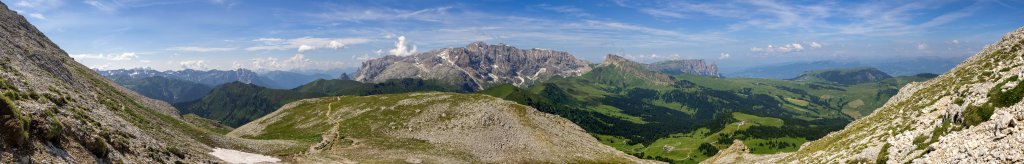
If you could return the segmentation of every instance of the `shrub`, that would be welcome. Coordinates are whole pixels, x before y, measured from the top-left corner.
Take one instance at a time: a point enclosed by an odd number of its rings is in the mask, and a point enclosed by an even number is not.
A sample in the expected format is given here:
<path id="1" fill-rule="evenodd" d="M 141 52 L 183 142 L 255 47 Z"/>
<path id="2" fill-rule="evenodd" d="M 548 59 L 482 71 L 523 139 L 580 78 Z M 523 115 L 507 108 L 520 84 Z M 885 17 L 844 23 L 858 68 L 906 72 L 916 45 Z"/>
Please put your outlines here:
<path id="1" fill-rule="evenodd" d="M 990 101 L 994 107 L 1006 107 L 1011 106 L 1021 101 L 1024 96 L 1024 87 L 1019 86 L 1024 85 L 1024 81 L 1020 81 L 1017 86 L 1003 93 L 1000 88 L 1004 85 L 997 85 L 995 88 L 991 89 L 989 93 Z"/>
<path id="2" fill-rule="evenodd" d="M 991 116 L 993 114 L 994 108 L 990 103 L 986 103 L 986 104 L 979 106 L 970 105 L 965 109 L 964 114 L 964 122 L 965 126 L 973 126 L 979 124 L 988 120 Z"/>
<path id="3" fill-rule="evenodd" d="M 5 144 L 13 146 L 22 146 L 29 138 L 29 134 L 27 128 L 29 123 L 29 119 L 21 113 L 17 105 L 7 97 L 3 95 L 0 95 L 0 135 L 3 138 L 0 138 Z"/>
<path id="4" fill-rule="evenodd" d="M 888 143 L 885 143 L 879 152 L 875 162 L 877 164 L 883 164 L 887 163 L 888 159 L 888 150 L 892 145 Z"/>

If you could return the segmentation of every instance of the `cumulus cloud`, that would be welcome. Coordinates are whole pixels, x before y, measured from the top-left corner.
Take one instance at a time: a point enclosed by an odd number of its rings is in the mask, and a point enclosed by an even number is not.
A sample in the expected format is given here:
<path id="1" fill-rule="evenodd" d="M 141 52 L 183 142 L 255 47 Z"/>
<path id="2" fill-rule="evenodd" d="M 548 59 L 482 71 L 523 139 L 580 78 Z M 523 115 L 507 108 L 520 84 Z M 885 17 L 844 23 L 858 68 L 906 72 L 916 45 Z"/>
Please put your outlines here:
<path id="1" fill-rule="evenodd" d="M 30 17 L 38 19 L 44 19 L 42 20 L 48 19 L 45 16 L 39 13 L 33 13 L 29 14 L 29 18 Z"/>
<path id="2" fill-rule="evenodd" d="M 754 47 L 750 49 L 751 52 L 760 53 L 783 53 L 798 52 L 803 51 L 807 49 L 803 44 L 797 43 L 791 43 L 789 44 L 785 44 L 780 46 L 770 45 L 763 47 Z M 816 42 L 807 43 L 811 49 L 820 48 L 824 46 Z"/>
<path id="3" fill-rule="evenodd" d="M 727 53 L 721 53 L 719 57 L 719 59 L 726 59 L 731 57 L 731 54 Z"/>
<path id="4" fill-rule="evenodd" d="M 411 49 L 404 36 L 399 36 L 397 41 L 395 43 L 395 48 L 388 51 L 391 55 L 402 56 L 406 56 L 414 54 L 417 50 L 417 49 L 416 45 L 411 45 Z"/>
<path id="5" fill-rule="evenodd" d="M 135 52 L 123 52 L 125 53 L 117 54 L 77 54 L 69 55 L 72 57 L 78 60 L 89 59 L 108 60 L 115 61 L 123 61 L 132 60 L 138 58 L 138 57 Z"/>
<path id="6" fill-rule="evenodd" d="M 208 66 L 205 62 L 204 60 L 190 60 L 188 61 L 182 61 L 179 63 L 180 65 L 183 69 L 187 69 L 204 70 L 208 68 Z"/>
<path id="7" fill-rule="evenodd" d="M 816 42 L 810 42 L 811 49 L 812 48 L 821 48 L 822 46 L 822 45 Z"/>
<path id="8" fill-rule="evenodd" d="M 918 50 L 924 50 L 928 48 L 928 45 L 925 43 L 920 43 L 916 46 Z"/>
<path id="9" fill-rule="evenodd" d="M 199 47 L 188 46 L 184 47 L 174 47 L 168 48 L 165 50 L 176 51 L 197 52 L 215 52 L 232 51 L 237 49 L 238 48 L 218 47 Z"/>
<path id="10" fill-rule="evenodd" d="M 361 38 L 325 38 L 303 37 L 301 38 L 288 39 L 274 38 L 259 38 L 252 41 L 262 43 L 260 45 L 246 48 L 244 49 L 248 51 L 258 51 L 281 50 L 295 49 L 297 52 L 302 53 L 319 49 L 341 49 L 351 45 L 366 43 L 370 41 L 369 39 Z"/>

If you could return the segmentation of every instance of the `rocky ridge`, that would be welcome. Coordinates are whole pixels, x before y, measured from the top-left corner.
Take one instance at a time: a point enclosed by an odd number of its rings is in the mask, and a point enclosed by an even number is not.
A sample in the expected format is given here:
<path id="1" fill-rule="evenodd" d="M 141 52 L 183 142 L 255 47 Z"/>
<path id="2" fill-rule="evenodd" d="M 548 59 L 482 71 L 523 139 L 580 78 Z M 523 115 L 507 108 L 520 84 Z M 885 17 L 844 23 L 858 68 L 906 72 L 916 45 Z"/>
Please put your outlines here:
<path id="1" fill-rule="evenodd" d="M 166 103 L 146 98 L 111 82 L 75 61 L 24 18 L 0 2 L 0 62 L 0 113 L 0 163 L 110 163 L 114 162 L 133 163 L 165 163 L 169 162 L 206 163 L 218 161 L 204 154 L 210 148 L 192 136 L 201 137 L 209 133 L 183 122 L 175 109 Z"/>
<path id="2" fill-rule="evenodd" d="M 516 86 L 523 87 L 545 80 L 554 76 L 568 77 L 581 75 L 591 70 L 586 61 L 576 58 L 567 52 L 539 49 L 520 49 L 505 44 L 489 45 L 482 42 L 475 42 L 461 48 L 446 48 L 408 56 L 388 56 L 376 59 L 365 61 L 355 75 L 355 81 L 368 82 L 382 82 L 389 79 L 412 78 L 419 78 L 433 80 L 441 80 L 449 83 L 479 90 L 498 84 L 512 84 Z"/>
<path id="3" fill-rule="evenodd" d="M 660 72 L 672 75 L 688 74 L 701 76 L 716 77 L 721 77 L 721 75 L 716 64 L 706 62 L 702 59 L 694 59 L 692 60 L 669 60 L 652 63 L 647 66 L 649 70 Z"/>
<path id="4" fill-rule="evenodd" d="M 887 103 L 870 115 L 851 123 L 844 129 L 830 134 L 818 140 L 804 144 L 797 152 L 778 154 L 759 160 L 744 160 L 752 158 L 734 158 L 731 163 L 888 163 L 1024 163 L 1024 120 L 1024 105 L 1021 100 L 1024 90 L 1020 85 L 1024 70 L 1024 27 L 1006 35 L 997 43 L 990 45 L 949 72 L 927 82 L 908 84 Z M 719 153 L 723 157 L 743 153 L 731 148 Z M 709 163 L 726 163 L 721 161 L 705 161 Z"/>

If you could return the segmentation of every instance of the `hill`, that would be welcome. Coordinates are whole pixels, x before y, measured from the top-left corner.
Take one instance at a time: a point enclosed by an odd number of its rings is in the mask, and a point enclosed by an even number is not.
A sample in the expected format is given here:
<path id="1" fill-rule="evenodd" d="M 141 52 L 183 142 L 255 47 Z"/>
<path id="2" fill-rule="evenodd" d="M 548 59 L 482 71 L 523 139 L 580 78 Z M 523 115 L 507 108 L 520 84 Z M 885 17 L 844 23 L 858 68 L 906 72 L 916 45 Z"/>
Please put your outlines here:
<path id="1" fill-rule="evenodd" d="M 205 85 L 184 80 L 174 79 L 158 76 L 154 76 L 152 77 L 135 78 L 119 77 L 110 77 L 111 80 L 129 89 L 149 98 L 160 100 L 170 103 L 176 103 L 197 100 L 209 93 L 212 88 Z"/>
<path id="2" fill-rule="evenodd" d="M 884 80 L 893 77 L 875 68 L 864 67 L 865 68 L 833 69 L 810 71 L 792 79 L 796 81 L 818 82 L 835 83 L 847 85 L 876 82 Z"/>
<path id="3" fill-rule="evenodd" d="M 927 80 L 927 77 L 897 77 L 871 83 L 849 85 L 764 79 L 706 77 L 687 74 L 672 76 L 644 69 L 642 64 L 611 56 L 603 63 L 594 67 L 592 71 L 579 77 L 555 78 L 528 88 L 500 85 L 479 92 L 534 107 L 543 112 L 555 114 L 573 121 L 596 137 L 603 143 L 638 157 L 680 163 L 696 163 L 731 145 L 734 139 L 742 139 L 752 145 L 751 149 L 760 154 L 794 151 L 804 142 L 822 137 L 832 131 L 840 129 L 853 120 L 869 113 L 895 94 L 900 86 L 909 82 Z"/>
<path id="4" fill-rule="evenodd" d="M 398 79 L 390 80 L 380 83 L 363 83 L 350 80 L 326 80 L 320 79 L 291 90 L 273 89 L 246 83 L 236 82 L 225 84 L 215 88 L 199 100 L 173 104 L 182 113 L 196 115 L 221 122 L 232 127 L 237 127 L 270 113 L 284 105 L 297 100 L 320 97 L 348 95 L 366 95 L 428 91 L 463 92 L 468 92 L 466 88 L 460 88 L 435 81 L 414 79 Z"/>
<path id="5" fill-rule="evenodd" d="M 1021 78 L 1024 62 L 1024 27 L 1005 35 L 1000 42 L 990 45 L 949 72 L 926 82 L 914 83 L 902 88 L 896 96 L 871 114 L 850 124 L 845 128 L 803 146 L 796 152 L 760 157 L 740 151 L 724 152 L 720 162 L 807 163 L 857 163 L 862 162 L 895 163 L 1015 163 L 1024 162 L 1022 154 L 1024 138 L 1020 124 L 1024 122 L 1024 104 L 1020 104 L 1024 90 Z M 743 161 L 755 158 L 762 159 L 757 161 Z"/>
<path id="6" fill-rule="evenodd" d="M 572 122 L 556 116 L 540 112 L 532 108 L 484 95 L 441 93 L 427 93 L 391 94 L 357 97 L 349 96 L 309 99 L 291 103 L 269 115 L 232 131 L 228 135 L 254 139 L 294 141 L 300 143 L 288 149 L 292 151 L 305 151 L 304 155 L 296 156 L 292 160 L 298 163 L 341 161 L 380 163 L 597 163 L 648 163 L 601 144 Z M 288 154 L 293 152 L 286 151 L 278 153 Z"/>

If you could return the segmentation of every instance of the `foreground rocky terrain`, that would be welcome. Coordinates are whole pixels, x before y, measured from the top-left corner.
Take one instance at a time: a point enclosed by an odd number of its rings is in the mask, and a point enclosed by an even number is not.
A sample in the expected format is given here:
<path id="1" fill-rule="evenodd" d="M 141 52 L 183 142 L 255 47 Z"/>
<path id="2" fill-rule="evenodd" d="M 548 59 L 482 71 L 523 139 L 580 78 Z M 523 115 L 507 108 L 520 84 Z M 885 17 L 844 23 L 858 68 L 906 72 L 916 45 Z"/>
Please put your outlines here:
<path id="1" fill-rule="evenodd" d="M 355 97 L 350 96 L 307 99 L 288 104 L 277 111 L 236 129 L 227 135 L 255 139 L 295 141 L 299 143 L 284 151 L 268 152 L 275 154 L 292 154 L 288 160 L 298 163 L 320 163 L 329 161 L 347 163 L 573 163 L 649 163 L 601 144 L 582 129 L 568 120 L 554 115 L 540 112 L 533 108 L 485 95 L 431 92 L 427 93 L 393 94 Z"/>
<path id="2" fill-rule="evenodd" d="M 176 110 L 166 103 L 146 98 L 111 82 L 78 63 L 18 14 L 8 9 L 5 4 L 0 3 L 0 51 L 0 101 L 0 163 L 28 162 L 35 163 L 168 163 L 176 162 L 195 163 L 217 162 L 205 153 L 210 149 L 205 143 L 213 143 L 215 139 L 205 137 L 214 134 L 184 122 Z"/>
<path id="3" fill-rule="evenodd" d="M 990 45 L 949 72 L 929 81 L 911 84 L 905 87 L 886 104 L 870 115 L 849 124 L 845 129 L 830 134 L 821 139 L 805 144 L 796 152 L 771 155 L 750 155 L 741 143 L 723 151 L 704 163 L 912 163 L 1024 163 L 1024 126 L 1024 104 L 1020 103 L 1024 93 L 1020 77 L 1024 71 L 1024 27 L 1006 35 L 997 43 Z"/>

